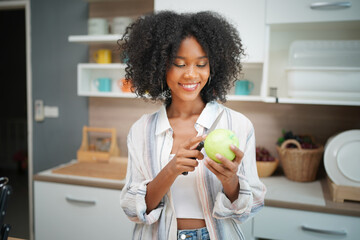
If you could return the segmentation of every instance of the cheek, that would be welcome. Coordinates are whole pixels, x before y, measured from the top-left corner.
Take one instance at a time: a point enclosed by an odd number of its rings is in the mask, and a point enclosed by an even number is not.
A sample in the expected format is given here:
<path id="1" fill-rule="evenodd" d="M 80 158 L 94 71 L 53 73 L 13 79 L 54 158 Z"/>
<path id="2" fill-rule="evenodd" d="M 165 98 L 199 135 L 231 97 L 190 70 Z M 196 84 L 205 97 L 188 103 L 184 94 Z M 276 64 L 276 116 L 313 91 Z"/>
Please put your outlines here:
<path id="1" fill-rule="evenodd" d="M 181 75 L 178 70 L 177 72 L 176 70 L 172 68 L 170 69 L 169 69 L 166 75 L 166 83 L 167 81 L 168 85 L 172 85 L 170 84 L 176 82 L 180 75 Z"/>
<path id="2" fill-rule="evenodd" d="M 201 71 L 201 75 L 203 79 L 208 79 L 210 76 L 210 68 L 206 68 Z"/>

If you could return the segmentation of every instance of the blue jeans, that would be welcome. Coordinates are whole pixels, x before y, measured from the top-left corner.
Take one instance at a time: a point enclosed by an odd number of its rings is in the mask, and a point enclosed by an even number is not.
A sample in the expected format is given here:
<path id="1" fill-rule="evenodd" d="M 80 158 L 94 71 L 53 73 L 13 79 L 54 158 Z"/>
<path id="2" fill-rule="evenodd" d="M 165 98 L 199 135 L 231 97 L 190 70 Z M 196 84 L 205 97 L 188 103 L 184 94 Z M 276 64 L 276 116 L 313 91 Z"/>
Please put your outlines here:
<path id="1" fill-rule="evenodd" d="M 210 237 L 206 227 L 203 227 L 205 228 L 186 230 L 178 230 L 177 239 L 180 240 L 185 240 L 183 239 L 190 240 L 210 240 Z"/>

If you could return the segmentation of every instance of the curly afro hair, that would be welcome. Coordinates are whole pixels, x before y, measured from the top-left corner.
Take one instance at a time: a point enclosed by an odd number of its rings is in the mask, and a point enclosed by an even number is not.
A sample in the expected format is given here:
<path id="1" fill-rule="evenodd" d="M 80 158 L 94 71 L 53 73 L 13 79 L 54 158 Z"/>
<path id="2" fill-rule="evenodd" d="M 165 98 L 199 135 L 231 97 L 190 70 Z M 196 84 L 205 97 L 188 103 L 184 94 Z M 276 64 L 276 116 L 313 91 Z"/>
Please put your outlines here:
<path id="1" fill-rule="evenodd" d="M 238 75 L 242 71 L 241 59 L 244 52 L 241 40 L 236 29 L 220 15 L 214 12 L 204 12 L 181 14 L 169 11 L 161 11 L 140 18 L 128 27 L 123 37 L 118 42 L 119 46 L 123 51 L 123 57 L 128 59 L 125 78 L 131 82 L 133 90 L 138 96 L 145 98 L 149 98 L 155 101 L 164 101 L 168 106 L 171 102 L 171 94 L 166 82 L 166 75 L 177 53 L 181 41 L 187 37 L 191 36 L 195 37 L 209 58 L 211 79 L 210 84 L 206 84 L 200 93 L 203 101 L 206 103 L 215 100 L 226 101 L 226 96 L 227 92 L 232 86 Z"/>

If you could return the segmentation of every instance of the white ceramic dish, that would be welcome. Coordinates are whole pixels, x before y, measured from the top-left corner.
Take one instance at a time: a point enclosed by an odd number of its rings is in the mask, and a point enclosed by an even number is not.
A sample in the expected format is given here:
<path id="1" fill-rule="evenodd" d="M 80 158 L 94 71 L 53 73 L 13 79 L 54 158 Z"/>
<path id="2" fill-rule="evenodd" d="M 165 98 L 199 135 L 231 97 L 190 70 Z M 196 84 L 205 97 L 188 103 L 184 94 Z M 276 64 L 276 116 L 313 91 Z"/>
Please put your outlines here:
<path id="1" fill-rule="evenodd" d="M 330 138 L 325 146 L 324 159 L 324 163 L 325 169 L 329 177 L 335 184 L 345 186 L 351 186 L 360 187 L 360 130 L 347 130 L 349 131 L 342 132 L 331 138 Z"/>

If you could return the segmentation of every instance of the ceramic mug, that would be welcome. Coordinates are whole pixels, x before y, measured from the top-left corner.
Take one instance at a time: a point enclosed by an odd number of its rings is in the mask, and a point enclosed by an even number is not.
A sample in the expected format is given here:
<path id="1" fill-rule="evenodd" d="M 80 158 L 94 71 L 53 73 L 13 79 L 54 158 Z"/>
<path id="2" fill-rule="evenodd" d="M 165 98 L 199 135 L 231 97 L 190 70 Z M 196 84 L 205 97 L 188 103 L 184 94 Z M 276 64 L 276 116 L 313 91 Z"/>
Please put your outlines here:
<path id="1" fill-rule="evenodd" d="M 235 84 L 235 94 L 238 95 L 249 95 L 253 89 L 254 87 L 254 83 L 248 80 L 237 80 Z"/>
<path id="2" fill-rule="evenodd" d="M 127 93 L 131 92 L 131 83 L 126 81 L 126 79 L 124 78 L 120 79 L 117 82 L 119 89 L 121 89 L 122 92 Z"/>
<path id="3" fill-rule="evenodd" d="M 104 35 L 109 33 L 108 23 L 106 19 L 102 18 L 90 18 L 88 21 L 88 34 L 91 35 Z"/>
<path id="4" fill-rule="evenodd" d="M 108 64 L 112 62 L 112 59 L 111 50 L 105 49 L 100 49 L 96 51 L 94 55 L 94 58 L 97 63 L 104 64 Z"/>
<path id="5" fill-rule="evenodd" d="M 112 83 L 112 79 L 107 77 L 100 77 L 102 78 L 97 78 L 95 81 L 95 85 L 97 90 L 100 92 L 110 92 L 111 90 Z"/>
<path id="6" fill-rule="evenodd" d="M 113 34 L 124 34 L 127 27 L 133 20 L 131 18 L 127 17 L 117 17 L 113 19 L 111 29 Z"/>

